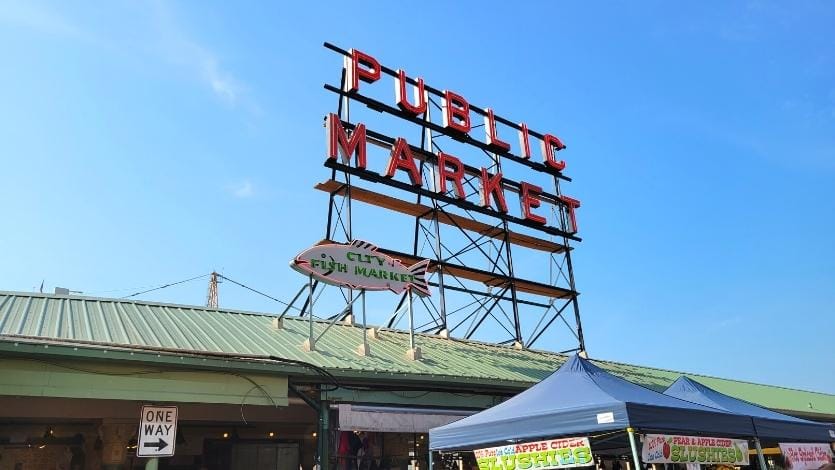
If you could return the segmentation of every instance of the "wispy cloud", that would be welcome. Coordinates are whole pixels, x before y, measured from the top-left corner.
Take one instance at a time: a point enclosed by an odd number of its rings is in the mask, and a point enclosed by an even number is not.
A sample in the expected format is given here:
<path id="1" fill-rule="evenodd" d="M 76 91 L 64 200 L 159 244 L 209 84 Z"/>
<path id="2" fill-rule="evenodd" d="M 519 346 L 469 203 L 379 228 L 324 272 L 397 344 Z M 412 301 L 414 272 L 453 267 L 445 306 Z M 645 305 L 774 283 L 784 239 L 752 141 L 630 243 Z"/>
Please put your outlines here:
<path id="1" fill-rule="evenodd" d="M 166 60 L 188 70 L 203 83 L 220 99 L 230 105 L 234 106 L 242 103 L 246 94 L 246 88 L 241 81 L 228 70 L 224 68 L 218 56 L 207 46 L 201 43 L 186 33 L 185 29 L 177 22 L 173 12 L 165 1 L 157 1 L 152 3 L 152 20 L 159 48 Z"/>
<path id="2" fill-rule="evenodd" d="M 715 326 L 722 327 L 732 326 L 744 323 L 744 318 L 739 315 L 730 315 L 721 319 L 716 322 Z"/>
<path id="3" fill-rule="evenodd" d="M 248 180 L 244 180 L 229 186 L 229 190 L 230 194 L 236 198 L 241 199 L 247 199 L 253 197 L 255 194 L 255 189 L 253 184 Z"/>
<path id="4" fill-rule="evenodd" d="M 10 0 L 2 3 L 0 7 L 0 23 L 6 23 L 26 28 L 50 35 L 80 37 L 86 36 L 83 30 L 56 11 L 34 2 Z"/>
<path id="5" fill-rule="evenodd" d="M 0 23 L 28 29 L 43 34 L 85 41 L 98 47 L 114 51 L 126 57 L 140 56 L 143 64 L 156 64 L 186 75 L 195 83 L 212 93 L 218 100 L 231 107 L 241 108 L 254 114 L 260 114 L 260 109 L 252 97 L 243 81 L 224 65 L 219 54 L 206 44 L 198 39 L 179 21 L 171 4 L 161 0 L 135 5 L 108 6 L 119 11 L 114 13 L 132 18 L 121 28 L 112 28 L 89 22 L 85 24 L 83 15 L 77 13 L 77 18 L 73 18 L 70 10 L 63 11 L 58 7 L 34 0 L 0 0 Z M 126 8 L 134 11 L 125 12 Z"/>

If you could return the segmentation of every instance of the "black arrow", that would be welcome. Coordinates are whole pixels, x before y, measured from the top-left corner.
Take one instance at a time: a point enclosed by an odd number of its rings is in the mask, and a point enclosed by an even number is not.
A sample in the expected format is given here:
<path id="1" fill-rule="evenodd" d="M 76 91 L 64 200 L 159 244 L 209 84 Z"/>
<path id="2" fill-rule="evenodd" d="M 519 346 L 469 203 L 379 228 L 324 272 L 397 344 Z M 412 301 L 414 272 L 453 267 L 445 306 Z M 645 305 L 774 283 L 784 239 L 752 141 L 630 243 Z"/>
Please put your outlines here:
<path id="1" fill-rule="evenodd" d="M 157 450 L 160 451 L 168 446 L 168 443 L 161 438 L 159 438 L 158 442 L 145 442 L 142 447 L 157 447 Z"/>

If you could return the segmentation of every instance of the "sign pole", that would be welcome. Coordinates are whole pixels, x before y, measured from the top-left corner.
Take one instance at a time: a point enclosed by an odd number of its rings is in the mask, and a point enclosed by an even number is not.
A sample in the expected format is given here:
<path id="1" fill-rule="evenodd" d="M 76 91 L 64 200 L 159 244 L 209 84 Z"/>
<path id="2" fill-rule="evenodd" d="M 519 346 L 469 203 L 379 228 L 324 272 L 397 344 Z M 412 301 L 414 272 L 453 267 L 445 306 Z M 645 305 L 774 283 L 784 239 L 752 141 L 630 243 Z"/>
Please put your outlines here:
<path id="1" fill-rule="evenodd" d="M 760 466 L 760 470 L 767 470 L 767 467 L 760 441 L 756 436 L 754 440 L 755 447 L 757 452 L 758 460 Z"/>
<path id="2" fill-rule="evenodd" d="M 410 350 L 413 351 L 415 350 L 414 325 L 413 316 L 412 289 L 409 289 L 407 294 L 408 296 L 408 314 L 409 314 Z"/>
<path id="3" fill-rule="evenodd" d="M 639 456 L 637 452 L 637 449 L 635 441 L 634 433 L 634 429 L 629 426 L 626 430 L 628 434 L 634 463 L 635 467 L 635 470 L 641 470 L 641 466 Z"/>
<path id="4" fill-rule="evenodd" d="M 312 274 L 309 278 L 309 313 L 309 347 L 310 351 L 313 351 L 315 347 L 314 343 L 313 332 L 313 323 L 314 301 L 314 288 L 313 277 Z"/>
<path id="5" fill-rule="evenodd" d="M 362 289 L 360 294 L 362 298 L 361 305 L 362 311 L 363 333 L 363 351 L 367 353 L 369 349 L 368 348 L 367 334 L 366 313 L 366 290 Z"/>

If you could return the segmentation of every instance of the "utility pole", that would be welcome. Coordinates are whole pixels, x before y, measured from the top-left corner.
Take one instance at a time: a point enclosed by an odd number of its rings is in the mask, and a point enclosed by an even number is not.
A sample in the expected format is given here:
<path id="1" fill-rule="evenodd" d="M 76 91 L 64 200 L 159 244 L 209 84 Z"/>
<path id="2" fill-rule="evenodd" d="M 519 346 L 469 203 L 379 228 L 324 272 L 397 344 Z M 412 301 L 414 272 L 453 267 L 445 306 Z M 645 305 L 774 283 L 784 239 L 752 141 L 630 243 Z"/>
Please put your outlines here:
<path id="1" fill-rule="evenodd" d="M 213 271 L 210 278 L 209 283 L 207 297 L 206 302 L 206 306 L 209 308 L 218 309 L 218 292 L 219 274 Z"/>

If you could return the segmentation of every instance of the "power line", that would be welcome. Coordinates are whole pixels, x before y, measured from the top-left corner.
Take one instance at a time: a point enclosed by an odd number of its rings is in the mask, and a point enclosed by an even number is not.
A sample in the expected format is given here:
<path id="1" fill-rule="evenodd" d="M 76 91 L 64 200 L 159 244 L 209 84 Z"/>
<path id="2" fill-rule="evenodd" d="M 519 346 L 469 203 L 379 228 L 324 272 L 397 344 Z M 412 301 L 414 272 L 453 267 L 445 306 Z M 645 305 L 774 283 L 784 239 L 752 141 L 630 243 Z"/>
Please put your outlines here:
<path id="1" fill-rule="evenodd" d="M 301 309 L 261 291 L 248 286 L 242 283 L 229 278 L 221 274 L 217 273 L 217 278 L 225 280 L 245 289 L 296 310 L 301 312 Z M 179 281 L 157 286 L 134 293 L 120 298 L 121 299 L 127 299 L 151 292 L 174 286 L 210 276 L 214 273 L 207 273 L 201 275 Z M 120 290 L 128 290 L 126 289 L 117 289 Z"/>
<path id="2" fill-rule="evenodd" d="M 300 311 L 300 309 L 274 297 L 236 281 L 229 278 L 221 274 L 218 274 L 218 277 L 230 282 L 250 291 L 263 296 L 286 306 Z"/>
<path id="3" fill-rule="evenodd" d="M 127 296 L 122 297 L 119 299 L 126 299 L 130 298 L 150 292 L 181 284 L 192 281 L 209 276 L 212 273 L 208 273 L 191 278 L 167 284 L 159 286 L 132 294 Z"/>

